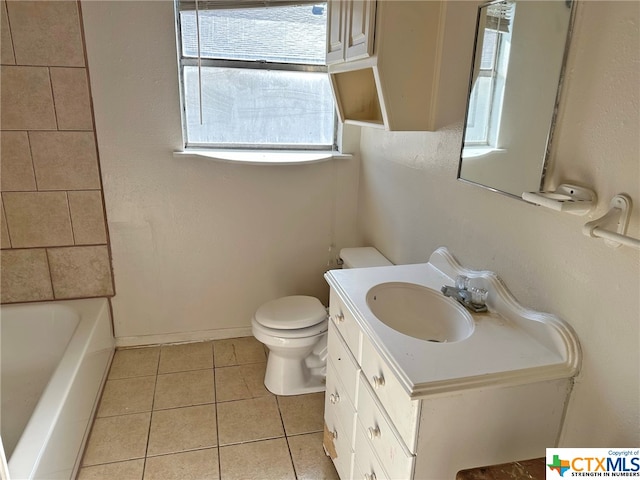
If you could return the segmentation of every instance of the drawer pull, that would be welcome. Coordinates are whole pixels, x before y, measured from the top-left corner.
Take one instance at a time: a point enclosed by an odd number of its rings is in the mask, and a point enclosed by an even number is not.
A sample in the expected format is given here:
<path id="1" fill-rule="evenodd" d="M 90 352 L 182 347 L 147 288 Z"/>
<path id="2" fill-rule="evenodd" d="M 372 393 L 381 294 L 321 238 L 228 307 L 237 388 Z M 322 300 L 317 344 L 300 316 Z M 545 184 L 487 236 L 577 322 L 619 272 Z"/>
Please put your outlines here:
<path id="1" fill-rule="evenodd" d="M 376 480 L 376 476 L 374 472 L 370 473 L 372 474 L 365 474 L 364 477 L 365 480 Z"/>
<path id="2" fill-rule="evenodd" d="M 331 404 L 337 404 L 340 400 L 340 398 L 338 394 L 336 392 L 335 394 L 331 394 L 329 398 Z"/>
<path id="3" fill-rule="evenodd" d="M 369 427 L 368 430 L 368 434 L 370 439 L 372 440 L 381 436 L 381 432 L 378 426 L 374 426 L 376 427 Z"/>
<path id="4" fill-rule="evenodd" d="M 375 388 L 379 388 L 384 386 L 385 384 L 385 380 L 382 374 L 381 376 L 373 376 L 373 384 Z"/>
<path id="5" fill-rule="evenodd" d="M 339 323 L 343 322 L 345 317 L 344 318 L 344 314 L 341 312 L 340 312 L 336 314 L 334 318 Z"/>

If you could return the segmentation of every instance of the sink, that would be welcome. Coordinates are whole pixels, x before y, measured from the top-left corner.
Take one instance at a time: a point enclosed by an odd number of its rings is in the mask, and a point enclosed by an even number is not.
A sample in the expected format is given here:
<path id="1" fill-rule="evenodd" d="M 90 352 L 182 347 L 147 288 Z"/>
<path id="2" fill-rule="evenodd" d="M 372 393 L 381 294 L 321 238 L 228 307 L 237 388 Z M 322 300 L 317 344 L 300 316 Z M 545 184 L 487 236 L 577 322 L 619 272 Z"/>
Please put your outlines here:
<path id="1" fill-rule="evenodd" d="M 390 282 L 376 285 L 369 290 L 366 297 L 367 305 L 378 320 L 400 333 L 416 338 L 437 343 L 449 343 L 461 341 L 469 337 L 474 329 L 474 321 L 469 312 L 457 302 L 432 289 L 416 284 L 400 282 Z"/>

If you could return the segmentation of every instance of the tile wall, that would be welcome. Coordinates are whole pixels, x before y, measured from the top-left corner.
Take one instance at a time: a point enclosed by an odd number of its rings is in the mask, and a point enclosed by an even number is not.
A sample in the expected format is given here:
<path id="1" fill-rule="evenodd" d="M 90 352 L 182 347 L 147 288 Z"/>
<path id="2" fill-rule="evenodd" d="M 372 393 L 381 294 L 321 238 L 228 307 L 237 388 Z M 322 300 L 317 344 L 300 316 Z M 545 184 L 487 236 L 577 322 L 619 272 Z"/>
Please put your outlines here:
<path id="1" fill-rule="evenodd" d="M 105 219 L 101 181 L 79 6 L 76 0 L 48 1 L 29 1 L 1 0 L 1 103 L 0 176 L 1 198 L 1 303 L 106 296 L 114 294 L 107 229 Z"/>

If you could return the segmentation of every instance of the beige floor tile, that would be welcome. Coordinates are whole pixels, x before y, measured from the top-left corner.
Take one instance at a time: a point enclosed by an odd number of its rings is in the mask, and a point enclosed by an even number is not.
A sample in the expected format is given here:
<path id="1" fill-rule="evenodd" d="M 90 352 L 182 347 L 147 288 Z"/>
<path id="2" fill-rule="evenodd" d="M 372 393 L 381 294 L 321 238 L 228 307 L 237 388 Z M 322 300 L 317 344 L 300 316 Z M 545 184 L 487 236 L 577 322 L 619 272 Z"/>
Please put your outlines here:
<path id="1" fill-rule="evenodd" d="M 109 373 L 109 379 L 113 379 L 135 377 L 151 375 L 156 375 L 157 371 L 160 351 L 160 347 L 149 347 L 145 348 L 124 349 L 116 351 Z"/>
<path id="2" fill-rule="evenodd" d="M 215 402 L 214 373 L 213 369 L 199 370 L 158 375 L 157 379 L 154 403 L 154 410 L 196 405 Z"/>
<path id="3" fill-rule="evenodd" d="M 103 480 L 107 479 L 130 480 L 142 480 L 145 463 L 144 458 L 135 460 L 85 467 L 81 468 L 78 473 L 77 480 Z"/>
<path id="4" fill-rule="evenodd" d="M 264 385 L 264 380 L 266 363 L 259 363 L 227 367 L 217 368 L 215 372 L 216 398 L 218 402 L 222 402 L 268 396 L 272 395 Z"/>
<path id="5" fill-rule="evenodd" d="M 147 458 L 144 475 L 144 480 L 216 480 L 220 478 L 219 474 L 218 455 L 217 449 L 214 448 L 153 457 Z"/>
<path id="6" fill-rule="evenodd" d="M 218 412 L 218 428 L 220 445 L 225 445 L 279 437 L 284 435 L 282 424 L 275 397 L 271 396 L 221 403 L 217 404 Z"/>
<path id="7" fill-rule="evenodd" d="M 202 369 L 213 368 L 213 351 L 211 342 L 201 342 L 197 343 L 192 343 L 176 345 L 166 345 L 161 348 L 159 371 L 160 374 L 185 371 Z"/>
<path id="8" fill-rule="evenodd" d="M 182 452 L 190 450 L 212 447 L 217 445 L 216 416 L 216 410 L 214 404 L 203 405 L 157 411 L 153 412 L 149 437 L 148 456 Z"/>
<path id="9" fill-rule="evenodd" d="M 147 412 L 152 410 L 156 376 L 148 376 L 133 378 L 108 380 L 105 385 L 99 409 L 97 413 L 97 417 L 103 417 L 135 413 Z"/>
<path id="10" fill-rule="evenodd" d="M 329 457 L 325 455 L 322 444 L 323 438 L 323 432 L 313 433 L 288 437 L 288 442 L 297 478 L 297 480 L 339 480 L 339 477 L 332 462 Z"/>
<path id="11" fill-rule="evenodd" d="M 221 477 L 225 480 L 246 480 L 250 479 L 271 480 L 294 480 L 295 476 L 285 438 L 275 439 L 230 446 L 220 448 L 220 459 Z"/>
<path id="12" fill-rule="evenodd" d="M 324 392 L 310 394 L 293 396 L 278 396 L 278 402 L 285 429 L 287 435 L 294 435 L 322 431 L 323 429 L 324 397 Z"/>
<path id="13" fill-rule="evenodd" d="M 267 358 L 263 345 L 253 337 L 242 337 L 233 339 L 217 340 L 213 342 L 214 352 L 214 362 L 216 367 L 221 367 L 255 363 L 265 363 Z"/>
<path id="14" fill-rule="evenodd" d="M 86 448 L 83 460 L 83 466 L 87 466 L 135 459 L 144 457 L 146 448 L 151 414 L 147 413 L 136 414 L 96 419 Z"/>

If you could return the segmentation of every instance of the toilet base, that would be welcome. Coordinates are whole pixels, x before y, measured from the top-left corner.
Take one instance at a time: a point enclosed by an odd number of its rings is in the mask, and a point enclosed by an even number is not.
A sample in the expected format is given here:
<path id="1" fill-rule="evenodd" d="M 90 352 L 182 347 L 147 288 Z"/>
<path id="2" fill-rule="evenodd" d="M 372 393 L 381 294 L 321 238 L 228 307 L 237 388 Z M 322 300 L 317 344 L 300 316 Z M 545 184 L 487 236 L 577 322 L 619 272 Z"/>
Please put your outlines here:
<path id="1" fill-rule="evenodd" d="M 322 392 L 326 390 L 326 370 L 323 368 L 308 368 L 304 359 L 301 361 L 294 361 L 290 358 L 284 358 L 279 356 L 272 351 L 270 351 L 265 375 L 264 386 L 272 393 L 283 396 L 304 394 Z"/>

